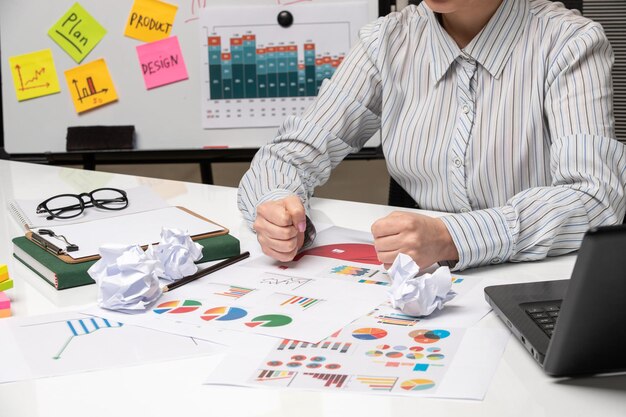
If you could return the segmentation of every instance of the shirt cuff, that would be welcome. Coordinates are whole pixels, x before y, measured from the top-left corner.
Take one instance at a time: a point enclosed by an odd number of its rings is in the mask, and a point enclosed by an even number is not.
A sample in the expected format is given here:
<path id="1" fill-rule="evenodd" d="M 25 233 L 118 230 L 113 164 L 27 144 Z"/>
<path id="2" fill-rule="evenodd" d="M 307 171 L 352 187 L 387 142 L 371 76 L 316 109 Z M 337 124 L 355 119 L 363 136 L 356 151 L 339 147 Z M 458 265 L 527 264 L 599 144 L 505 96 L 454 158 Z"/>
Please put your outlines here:
<path id="1" fill-rule="evenodd" d="M 519 223 L 516 211 L 510 206 L 499 207 L 440 217 L 450 233 L 459 254 L 458 262 L 451 266 L 452 270 L 458 271 L 472 267 L 506 262 L 515 253 L 515 244 L 519 231 Z"/>

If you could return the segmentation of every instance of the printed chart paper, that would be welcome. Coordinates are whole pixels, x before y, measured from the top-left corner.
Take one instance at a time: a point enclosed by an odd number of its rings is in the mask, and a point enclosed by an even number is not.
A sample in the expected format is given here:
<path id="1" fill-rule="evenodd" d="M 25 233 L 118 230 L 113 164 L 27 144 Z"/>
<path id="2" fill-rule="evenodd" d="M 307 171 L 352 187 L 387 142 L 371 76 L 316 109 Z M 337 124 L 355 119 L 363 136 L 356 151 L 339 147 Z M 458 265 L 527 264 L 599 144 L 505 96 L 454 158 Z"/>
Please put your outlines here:
<path id="1" fill-rule="evenodd" d="M 476 328 L 443 328 L 407 323 L 382 323 L 371 317 L 366 317 L 352 324 L 321 342 L 313 344 L 294 340 L 282 339 L 269 348 L 229 354 L 210 375 L 205 383 L 215 385 L 234 385 L 258 387 L 289 388 L 330 391 L 363 392 L 386 395 L 399 395 L 472 399 L 480 400 L 484 397 L 508 340 L 508 332 L 498 329 Z"/>
<path id="2" fill-rule="evenodd" d="M 18 101 L 26 100 L 60 92 L 60 87 L 51 49 L 46 49 L 18 56 L 9 57 L 9 64 L 11 68 L 15 90 Z"/>
<path id="3" fill-rule="evenodd" d="M 203 129 L 217 128 L 277 126 L 289 115 L 300 115 L 313 101 L 319 90 L 323 80 L 330 78 L 352 46 L 357 42 L 359 29 L 368 22 L 368 5 L 366 1 L 316 4 L 312 3 L 307 4 L 233 7 L 207 7 L 200 10 L 199 26 L 201 33 L 201 70 L 203 106 L 202 111 Z M 286 28 L 279 25 L 276 17 L 280 11 L 289 11 L 294 17 L 294 23 Z"/>
<path id="4" fill-rule="evenodd" d="M 74 312 L 67 312 L 32 317 L 7 319 L 0 321 L 0 357 L 4 358 L 0 375 L 0 383 L 15 381 L 32 378 L 47 377 L 107 368 L 131 365 L 163 360 L 218 353 L 222 348 L 211 343 L 124 324 L 116 321 L 84 315 Z"/>
<path id="5" fill-rule="evenodd" d="M 182 335 L 191 336 L 220 343 L 227 343 L 221 330 L 229 330 L 316 342 L 321 340 L 356 319 L 367 314 L 387 298 L 386 292 L 379 287 L 360 285 L 348 282 L 332 282 L 327 280 L 279 275 L 253 271 L 235 265 L 224 270 L 217 272 L 206 279 L 200 279 L 163 295 L 146 313 L 128 315 L 97 308 L 86 310 L 91 314 Z M 284 285 L 285 280 L 296 282 L 300 285 Z"/>

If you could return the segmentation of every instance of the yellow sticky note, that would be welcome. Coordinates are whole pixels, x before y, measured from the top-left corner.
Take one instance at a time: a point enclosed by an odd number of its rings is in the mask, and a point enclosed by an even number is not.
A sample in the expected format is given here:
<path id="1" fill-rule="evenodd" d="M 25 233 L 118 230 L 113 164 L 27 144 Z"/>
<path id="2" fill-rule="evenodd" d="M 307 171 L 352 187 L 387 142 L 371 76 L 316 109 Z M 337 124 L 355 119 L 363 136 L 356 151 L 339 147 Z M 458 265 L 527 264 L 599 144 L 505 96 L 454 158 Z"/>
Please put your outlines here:
<path id="1" fill-rule="evenodd" d="M 8 268 L 6 264 L 0 264 L 0 275 L 8 273 Z"/>
<path id="2" fill-rule="evenodd" d="M 80 4 L 76 3 L 48 30 L 48 35 L 79 64 L 106 34 L 106 31 Z"/>
<path id="3" fill-rule="evenodd" d="M 133 38 L 146 42 L 151 42 L 169 37 L 173 26 L 178 6 L 156 0 L 135 0 L 128 18 L 124 34 L 129 37 Z"/>
<path id="4" fill-rule="evenodd" d="M 99 59 L 66 71 L 65 76 L 71 96 L 78 114 L 82 112 L 116 101 L 118 97 L 111 77 L 104 59 Z"/>
<path id="5" fill-rule="evenodd" d="M 9 57 L 9 64 L 10 66 L 17 98 L 20 101 L 43 96 L 60 92 L 60 86 L 53 59 L 51 49 L 47 49 L 17 56 Z"/>

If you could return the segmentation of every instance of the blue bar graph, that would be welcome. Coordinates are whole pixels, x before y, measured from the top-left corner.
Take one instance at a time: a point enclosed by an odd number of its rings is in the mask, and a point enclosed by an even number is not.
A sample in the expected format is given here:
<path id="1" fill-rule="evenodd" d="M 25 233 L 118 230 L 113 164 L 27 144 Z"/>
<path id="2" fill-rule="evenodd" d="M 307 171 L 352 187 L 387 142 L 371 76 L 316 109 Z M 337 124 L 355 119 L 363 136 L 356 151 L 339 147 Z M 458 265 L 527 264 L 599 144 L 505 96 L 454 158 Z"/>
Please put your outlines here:
<path id="1" fill-rule="evenodd" d="M 302 59 L 299 58 L 299 47 L 294 43 L 269 43 L 265 46 L 258 45 L 255 33 L 247 32 L 243 36 L 235 35 L 228 39 L 228 48 L 222 48 L 222 37 L 215 34 L 208 36 L 208 44 L 210 95 L 210 100 L 292 97 L 311 97 L 317 95 L 323 80 L 332 77 L 344 56 L 333 57 L 316 53 L 315 44 L 310 40 L 302 45 Z"/>

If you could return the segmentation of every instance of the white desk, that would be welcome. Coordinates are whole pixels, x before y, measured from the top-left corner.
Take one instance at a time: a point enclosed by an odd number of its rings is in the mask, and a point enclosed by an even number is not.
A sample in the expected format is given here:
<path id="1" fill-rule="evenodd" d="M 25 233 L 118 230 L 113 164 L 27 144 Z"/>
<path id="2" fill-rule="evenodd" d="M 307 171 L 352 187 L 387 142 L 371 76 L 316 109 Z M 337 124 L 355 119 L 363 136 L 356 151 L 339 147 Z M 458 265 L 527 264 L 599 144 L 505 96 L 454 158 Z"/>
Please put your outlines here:
<path id="1" fill-rule="evenodd" d="M 466 416 L 626 416 L 626 376 L 555 380 L 544 375 L 540 368 L 516 340 L 511 339 L 484 401 L 423 399 L 352 394 L 205 386 L 201 383 L 221 357 L 212 356 L 100 371 L 0 385 L 0 417 L 59 416 L 221 416 L 350 416 L 371 415 L 390 417 L 425 415 Z M 104 186 L 126 188 L 148 183 L 172 204 L 183 205 L 226 226 L 241 240 L 244 247 L 255 240 L 253 234 L 247 230 L 236 207 L 236 190 L 232 188 L 168 181 L 11 162 L 0 161 L 0 206 L 5 207 L 8 200 L 15 198 L 35 199 L 61 192 L 82 191 Z M 95 300 L 95 287 L 90 286 L 58 292 L 13 259 L 10 239 L 22 233 L 16 222 L 6 214 L 0 217 L 0 262 L 9 264 L 11 277 L 16 281 L 11 292 L 13 316 L 26 316 L 68 309 Z M 373 221 L 391 211 L 390 207 L 321 199 L 313 199 L 313 220 L 366 231 Z M 480 268 L 469 273 L 504 282 L 534 281 L 569 277 L 575 257 L 566 256 L 541 262 Z M 492 313 L 480 322 L 478 326 L 503 326 Z M 602 353 L 602 345 L 612 341 L 598 340 L 598 350 L 589 354 L 589 360 Z M 0 371 L 2 362 L 11 358 L 0 358 Z"/>

